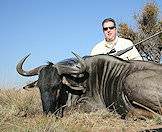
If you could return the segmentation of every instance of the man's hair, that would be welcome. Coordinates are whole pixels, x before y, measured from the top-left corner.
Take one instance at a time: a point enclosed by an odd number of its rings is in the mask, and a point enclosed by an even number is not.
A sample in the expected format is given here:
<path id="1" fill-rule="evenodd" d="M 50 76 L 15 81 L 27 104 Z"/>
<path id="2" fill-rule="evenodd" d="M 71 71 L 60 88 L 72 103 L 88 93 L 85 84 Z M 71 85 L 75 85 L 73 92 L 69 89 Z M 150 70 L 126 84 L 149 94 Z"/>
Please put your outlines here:
<path id="1" fill-rule="evenodd" d="M 109 21 L 113 22 L 115 27 L 116 27 L 116 23 L 114 19 L 110 18 L 105 18 L 107 19 L 104 19 L 102 23 L 102 28 L 105 22 L 109 22 Z"/>

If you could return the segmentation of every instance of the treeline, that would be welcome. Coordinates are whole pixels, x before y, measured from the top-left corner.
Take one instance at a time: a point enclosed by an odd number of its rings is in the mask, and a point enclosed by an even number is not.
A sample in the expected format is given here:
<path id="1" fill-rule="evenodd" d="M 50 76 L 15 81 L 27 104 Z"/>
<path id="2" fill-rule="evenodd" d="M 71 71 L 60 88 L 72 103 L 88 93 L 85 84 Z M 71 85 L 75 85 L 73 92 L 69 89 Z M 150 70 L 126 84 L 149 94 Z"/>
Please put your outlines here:
<path id="1" fill-rule="evenodd" d="M 152 35 L 161 31 L 162 31 L 162 20 L 160 20 L 160 7 L 153 1 L 146 3 L 142 9 L 138 12 L 133 15 L 134 19 L 135 20 L 137 25 L 135 26 L 137 27 L 136 29 L 132 29 L 128 24 L 124 23 L 120 23 L 118 29 L 119 36 L 132 40 L 134 44 Z M 150 61 L 157 62 L 155 63 L 160 63 L 160 59 L 162 47 L 162 34 L 160 34 L 152 38 L 147 41 L 140 44 L 136 47 L 140 53 L 143 58 L 144 59 Z"/>

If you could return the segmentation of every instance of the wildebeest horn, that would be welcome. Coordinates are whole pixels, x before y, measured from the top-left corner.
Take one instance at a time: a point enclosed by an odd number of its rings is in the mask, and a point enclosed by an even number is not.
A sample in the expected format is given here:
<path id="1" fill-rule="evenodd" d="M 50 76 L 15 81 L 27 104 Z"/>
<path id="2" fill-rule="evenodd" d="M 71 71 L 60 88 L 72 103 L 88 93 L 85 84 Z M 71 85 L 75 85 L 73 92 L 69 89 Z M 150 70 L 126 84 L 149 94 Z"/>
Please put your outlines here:
<path id="1" fill-rule="evenodd" d="M 81 69 L 82 67 L 84 71 L 86 69 L 86 65 L 83 59 L 77 54 L 73 52 L 72 52 L 76 57 L 81 65 Z"/>
<path id="2" fill-rule="evenodd" d="M 73 52 L 72 52 L 77 58 L 79 63 L 77 64 L 73 66 L 62 65 L 60 64 L 56 64 L 56 66 L 58 69 L 59 74 L 76 74 L 83 73 L 86 69 L 86 65 L 83 59 L 78 55 Z M 81 65 L 79 66 L 78 64 L 79 64 Z"/>
<path id="3" fill-rule="evenodd" d="M 28 55 L 24 57 L 24 58 L 19 61 L 16 67 L 17 72 L 21 75 L 24 76 L 31 76 L 38 75 L 38 74 L 40 70 L 43 66 L 40 66 L 29 71 L 22 70 L 24 69 L 22 67 L 25 61 L 30 55 L 29 53 Z"/>

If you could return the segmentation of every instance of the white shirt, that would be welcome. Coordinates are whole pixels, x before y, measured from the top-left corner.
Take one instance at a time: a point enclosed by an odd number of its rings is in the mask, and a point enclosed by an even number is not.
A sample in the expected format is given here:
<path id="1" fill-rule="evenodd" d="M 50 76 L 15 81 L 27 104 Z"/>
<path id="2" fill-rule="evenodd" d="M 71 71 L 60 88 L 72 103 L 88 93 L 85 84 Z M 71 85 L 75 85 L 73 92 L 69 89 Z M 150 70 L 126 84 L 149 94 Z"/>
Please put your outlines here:
<path id="1" fill-rule="evenodd" d="M 116 51 L 116 52 L 122 50 L 123 50 L 131 46 L 133 46 L 133 47 L 134 48 L 129 51 L 125 53 L 118 57 L 123 59 L 126 60 L 142 60 L 142 58 L 137 50 L 133 44 L 132 41 L 131 41 L 127 39 L 121 38 L 117 36 L 115 40 L 111 42 L 107 42 L 105 39 L 99 43 L 97 44 L 96 45 L 92 50 L 91 53 L 91 55 L 103 54 L 107 54 L 108 53 L 113 49 L 117 50 Z"/>

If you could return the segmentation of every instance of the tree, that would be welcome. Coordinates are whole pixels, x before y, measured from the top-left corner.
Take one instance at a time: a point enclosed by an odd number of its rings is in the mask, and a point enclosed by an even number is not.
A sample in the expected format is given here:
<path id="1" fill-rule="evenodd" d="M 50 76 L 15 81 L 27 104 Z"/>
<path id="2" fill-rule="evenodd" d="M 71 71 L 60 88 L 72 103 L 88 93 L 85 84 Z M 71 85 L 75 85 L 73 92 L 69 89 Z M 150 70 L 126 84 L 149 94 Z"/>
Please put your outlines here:
<path id="1" fill-rule="evenodd" d="M 126 24 L 125 23 L 119 24 L 119 30 L 118 28 L 119 34 L 122 37 L 131 39 L 134 43 L 136 43 L 158 32 L 162 30 L 162 22 L 160 22 L 159 17 L 159 8 L 155 2 L 148 2 L 150 3 L 146 3 L 146 4 L 140 13 L 134 15 L 134 17 L 137 23 L 137 28 L 138 28 L 136 32 Z M 147 41 L 142 43 L 136 47 L 140 53 L 142 57 L 146 60 L 152 61 L 158 63 L 160 63 L 160 47 L 162 47 L 162 40 L 160 39 L 162 36 L 162 35 L 157 36 Z"/>
<path id="2" fill-rule="evenodd" d="M 134 29 L 129 28 L 129 27 L 126 23 L 123 23 L 119 24 L 118 34 L 119 32 L 120 36 L 121 37 L 126 38 L 132 40 L 130 41 L 134 41 L 136 38 L 136 33 L 132 30 Z"/>

